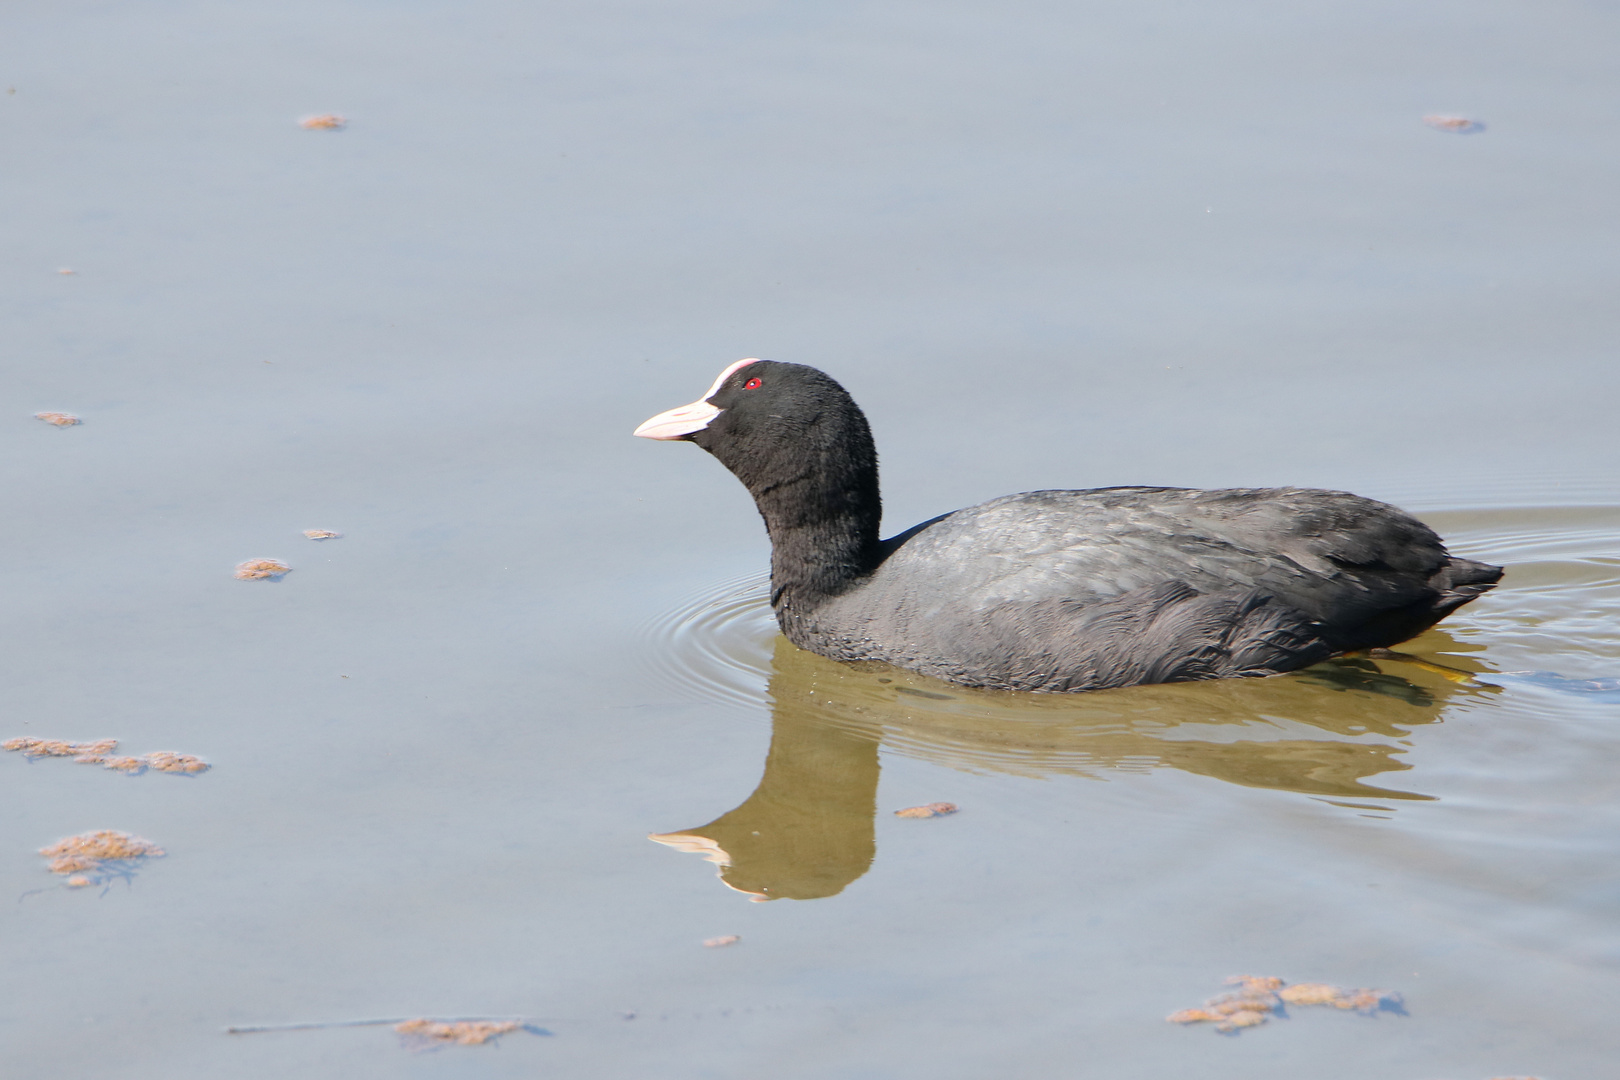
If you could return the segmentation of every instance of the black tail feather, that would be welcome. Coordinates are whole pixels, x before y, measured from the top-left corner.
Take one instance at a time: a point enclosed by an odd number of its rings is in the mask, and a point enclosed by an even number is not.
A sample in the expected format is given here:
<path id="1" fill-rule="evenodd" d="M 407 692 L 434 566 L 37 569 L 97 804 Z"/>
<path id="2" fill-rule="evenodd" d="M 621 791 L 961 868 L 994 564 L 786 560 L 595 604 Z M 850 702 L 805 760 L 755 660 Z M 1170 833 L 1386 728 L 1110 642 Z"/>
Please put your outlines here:
<path id="1" fill-rule="evenodd" d="M 1445 565 L 1430 578 L 1430 583 L 1440 594 L 1432 606 L 1436 621 L 1493 588 L 1502 578 L 1504 571 L 1502 567 L 1451 556 Z"/>

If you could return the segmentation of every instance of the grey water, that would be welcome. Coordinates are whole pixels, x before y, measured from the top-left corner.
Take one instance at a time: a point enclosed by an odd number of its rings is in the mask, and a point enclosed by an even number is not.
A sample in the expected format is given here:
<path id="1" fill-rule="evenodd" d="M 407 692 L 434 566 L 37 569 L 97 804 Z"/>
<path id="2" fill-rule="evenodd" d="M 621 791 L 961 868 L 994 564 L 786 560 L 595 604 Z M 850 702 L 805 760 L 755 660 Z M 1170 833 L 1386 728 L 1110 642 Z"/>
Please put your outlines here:
<path id="1" fill-rule="evenodd" d="M 118 753 L 196 753 L 213 768 L 183 777 L 0 754 L 0 1067 L 6 1078 L 806 1077 L 1592 1078 L 1620 1061 L 1620 704 L 1620 363 L 1618 10 L 1605 3 L 960 2 L 234 3 L 66 1 L 0 10 L 0 535 L 0 738 L 119 739 Z M 629 437 L 743 355 L 822 366 L 866 407 L 883 457 L 887 531 L 1009 491 L 1118 484 L 1341 487 L 1413 509 L 1468 555 L 1508 565 L 1503 586 L 1394 655 L 1348 658 L 1286 677 L 1048 697 L 986 694 L 800 654 L 776 637 L 762 593 L 767 543 L 745 491 L 700 450 Z M 1242 973 L 1399 992 L 1401 1012 L 1303 1009 L 1232 1036 L 1164 1022 Z M 102 886 L 71 888 L 37 850 L 99 828 L 144 836 L 166 852 Z M 494 1044 L 412 1052 L 384 1025 L 227 1034 L 228 1027 L 410 1018 L 524 1018 Z M 235 580 L 236 564 L 269 557 L 293 567 L 279 580 Z M 892 812 L 940 800 L 961 810 L 925 821 Z M 1426 114 L 1477 121 L 1471 133 L 1425 125 Z"/>

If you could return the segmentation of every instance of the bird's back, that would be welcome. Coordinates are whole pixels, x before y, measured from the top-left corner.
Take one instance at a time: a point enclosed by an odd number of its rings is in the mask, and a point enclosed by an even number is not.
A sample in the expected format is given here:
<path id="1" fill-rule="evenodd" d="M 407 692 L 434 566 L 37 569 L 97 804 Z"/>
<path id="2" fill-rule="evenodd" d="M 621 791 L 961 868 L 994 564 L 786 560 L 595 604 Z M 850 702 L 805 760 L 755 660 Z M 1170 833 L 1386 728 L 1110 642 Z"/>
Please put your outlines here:
<path id="1" fill-rule="evenodd" d="M 1495 582 L 1501 570 L 1449 556 L 1435 532 L 1392 506 L 1342 492 L 1290 488 L 1210 490 L 1129 487 L 1071 491 L 1041 491 L 1007 496 L 945 515 L 890 540 L 885 559 L 859 587 L 827 603 L 794 637 L 817 652 L 880 659 L 961 682 L 1029 689 L 1067 689 L 1290 670 L 1343 650 L 1393 644 L 1420 631 Z"/>

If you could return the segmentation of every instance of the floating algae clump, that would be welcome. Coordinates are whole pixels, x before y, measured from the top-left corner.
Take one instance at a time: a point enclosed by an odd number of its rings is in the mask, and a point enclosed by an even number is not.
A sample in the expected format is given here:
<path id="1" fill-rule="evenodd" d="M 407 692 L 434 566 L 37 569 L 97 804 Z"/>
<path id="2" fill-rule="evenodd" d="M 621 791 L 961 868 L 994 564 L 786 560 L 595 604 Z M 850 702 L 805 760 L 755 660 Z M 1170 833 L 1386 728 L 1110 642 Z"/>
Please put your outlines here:
<path id="1" fill-rule="evenodd" d="M 1182 1010 L 1168 1016 L 1167 1021 L 1182 1024 L 1214 1022 L 1217 1030 L 1227 1033 L 1265 1023 L 1272 1015 L 1283 1015 L 1283 1005 L 1324 1005 L 1369 1015 L 1387 1007 L 1392 1008 L 1399 1006 L 1400 995 L 1387 991 L 1364 989 L 1347 990 L 1323 983 L 1303 983 L 1289 986 L 1279 977 L 1235 976 L 1226 981 L 1237 989 L 1208 1000 L 1204 1007 Z"/>
<path id="2" fill-rule="evenodd" d="M 92 884 L 116 876 L 128 876 L 138 860 L 163 856 L 165 851 L 151 842 L 125 833 L 112 830 L 101 830 L 68 838 L 41 849 L 40 854 L 50 858 L 49 870 L 55 874 L 70 875 L 68 885 L 76 887 Z"/>
<path id="3" fill-rule="evenodd" d="M 1377 1011 L 1389 996 L 1385 992 L 1365 989 L 1348 990 L 1322 983 L 1304 983 L 1285 987 L 1277 993 L 1282 1002 L 1293 1005 L 1326 1005 L 1340 1009 L 1369 1013 Z"/>
<path id="4" fill-rule="evenodd" d="M 109 769 L 132 775 L 137 775 L 145 771 L 147 764 L 144 758 L 129 756 L 82 755 L 74 759 L 76 763 L 91 764 L 99 764 Z"/>
<path id="5" fill-rule="evenodd" d="M 105 739 L 82 743 L 26 737 L 17 737 L 0 744 L 0 748 L 9 751 L 21 752 L 31 759 L 47 757 L 78 757 L 88 755 L 104 755 L 110 753 L 117 745 L 117 739 Z"/>
<path id="6" fill-rule="evenodd" d="M 910 807 L 895 811 L 895 815 L 904 818 L 929 818 L 943 816 L 955 813 L 959 809 L 955 804 L 944 802 L 938 802 L 919 806 Z"/>
<path id="7" fill-rule="evenodd" d="M 1203 1008 L 1182 1010 L 1170 1015 L 1167 1020 L 1178 1023 L 1215 1022 L 1219 1031 L 1227 1032 L 1264 1023 L 1271 1012 L 1280 1003 L 1276 992 L 1285 985 L 1282 979 L 1274 977 L 1237 976 L 1227 980 L 1228 984 L 1238 986 L 1237 990 L 1209 999 Z"/>
<path id="8" fill-rule="evenodd" d="M 520 1021 L 466 1021 L 442 1022 L 419 1018 L 398 1023 L 394 1030 L 421 1047 L 440 1045 L 480 1045 L 525 1026 Z"/>
<path id="9" fill-rule="evenodd" d="M 92 754 L 81 755 L 74 758 L 75 762 L 85 764 L 98 764 L 108 769 L 131 775 L 138 775 L 149 769 L 171 773 L 192 775 L 208 770 L 211 766 L 201 758 L 167 751 L 159 751 L 140 756 L 123 756 Z"/>
<path id="10" fill-rule="evenodd" d="M 117 756 L 112 753 L 119 741 L 115 739 L 106 739 L 89 742 L 73 742 L 22 737 L 8 740 L 0 745 L 5 750 L 23 752 L 30 760 L 48 757 L 71 757 L 76 763 L 95 764 L 131 775 L 137 775 L 149 769 L 171 773 L 193 775 L 208 770 L 211 766 L 200 757 L 168 751 L 159 751 L 140 756 Z"/>
<path id="11" fill-rule="evenodd" d="M 1432 128 L 1441 131 L 1460 134 L 1472 134 L 1485 130 L 1485 124 L 1479 121 L 1462 116 L 1441 114 L 1430 114 L 1423 117 L 1423 123 Z"/>
<path id="12" fill-rule="evenodd" d="M 210 766 L 206 761 L 193 755 L 181 754 L 170 751 L 157 751 L 145 755 L 146 764 L 154 770 L 171 773 L 195 774 L 208 770 Z"/>
<path id="13" fill-rule="evenodd" d="M 246 580 L 265 579 L 277 579 L 293 569 L 287 564 L 277 559 L 252 559 L 238 564 L 233 575 L 238 579 Z"/>

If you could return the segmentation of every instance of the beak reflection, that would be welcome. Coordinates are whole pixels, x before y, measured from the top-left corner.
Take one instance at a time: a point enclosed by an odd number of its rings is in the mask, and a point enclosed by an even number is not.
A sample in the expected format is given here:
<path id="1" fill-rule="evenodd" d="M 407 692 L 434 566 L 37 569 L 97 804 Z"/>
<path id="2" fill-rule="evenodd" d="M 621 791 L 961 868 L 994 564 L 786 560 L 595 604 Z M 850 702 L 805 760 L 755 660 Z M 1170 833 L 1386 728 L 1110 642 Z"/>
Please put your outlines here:
<path id="1" fill-rule="evenodd" d="M 1411 768 L 1398 758 L 1413 728 L 1436 723 L 1451 702 L 1498 692 L 1468 678 L 1485 667 L 1457 654 L 1471 650 L 1442 631 L 1431 631 L 1407 645 L 1413 652 L 1339 659 L 1281 677 L 1144 686 L 1074 695 L 1034 695 L 964 689 L 884 667 L 865 670 L 816 656 L 776 638 L 770 687 L 774 727 L 762 779 L 745 802 L 706 825 L 649 838 L 715 863 L 723 884 L 756 900 L 821 898 L 835 895 L 866 872 L 874 859 L 879 747 L 969 772 L 995 771 L 1038 778 L 1068 775 L 1105 779 L 1112 772 L 1140 773 L 1168 767 L 1246 787 L 1297 792 L 1334 802 L 1430 800 L 1429 795 L 1366 783 L 1367 777 Z"/>
<path id="2" fill-rule="evenodd" d="M 753 794 L 738 807 L 706 825 L 674 834 L 653 834 L 649 839 L 685 851 L 696 853 L 719 866 L 722 883 L 757 900 L 820 898 L 835 895 L 867 871 L 875 854 L 874 822 L 879 764 L 877 731 L 848 731 L 826 721 L 813 705 L 778 700 L 763 777 Z"/>

